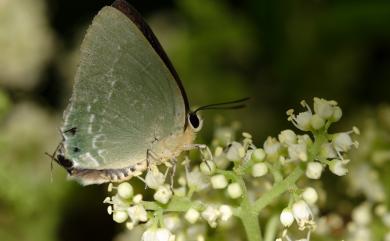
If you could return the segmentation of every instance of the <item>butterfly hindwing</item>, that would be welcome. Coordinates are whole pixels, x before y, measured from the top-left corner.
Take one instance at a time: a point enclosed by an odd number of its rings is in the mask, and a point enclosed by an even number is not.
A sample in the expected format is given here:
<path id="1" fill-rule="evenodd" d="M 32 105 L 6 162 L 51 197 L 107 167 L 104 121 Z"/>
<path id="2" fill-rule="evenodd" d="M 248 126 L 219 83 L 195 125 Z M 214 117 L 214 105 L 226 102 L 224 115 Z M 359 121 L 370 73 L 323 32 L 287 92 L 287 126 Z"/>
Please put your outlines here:
<path id="1" fill-rule="evenodd" d="M 122 12 L 112 7 L 104 7 L 94 19 L 87 32 L 81 48 L 80 64 L 76 75 L 72 98 L 64 116 L 65 122 L 62 128 L 64 135 L 64 156 L 73 161 L 75 167 L 91 169 L 122 168 L 136 163 L 145 159 L 147 150 L 155 140 L 175 133 L 182 132 L 185 125 L 186 105 L 186 100 L 173 76 L 167 66 L 154 49 L 137 26 Z"/>

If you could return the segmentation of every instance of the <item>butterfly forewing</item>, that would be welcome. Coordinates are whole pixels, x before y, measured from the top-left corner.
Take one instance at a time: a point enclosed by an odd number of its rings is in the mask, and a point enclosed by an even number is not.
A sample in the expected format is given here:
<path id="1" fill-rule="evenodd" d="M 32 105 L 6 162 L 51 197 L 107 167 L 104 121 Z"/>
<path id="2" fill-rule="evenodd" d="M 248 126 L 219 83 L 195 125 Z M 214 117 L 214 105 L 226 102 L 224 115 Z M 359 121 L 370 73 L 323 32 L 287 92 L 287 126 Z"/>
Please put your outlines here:
<path id="1" fill-rule="evenodd" d="M 185 121 L 185 101 L 178 85 L 167 67 L 135 24 L 125 15 L 113 7 L 105 7 L 98 14 L 89 28 L 81 48 L 80 64 L 76 75 L 73 93 L 70 103 L 64 115 L 65 122 L 63 127 L 65 156 L 74 162 L 75 167 L 93 169 L 120 168 L 129 166 L 145 159 L 147 151 L 154 141 L 175 133 L 183 132 Z"/>

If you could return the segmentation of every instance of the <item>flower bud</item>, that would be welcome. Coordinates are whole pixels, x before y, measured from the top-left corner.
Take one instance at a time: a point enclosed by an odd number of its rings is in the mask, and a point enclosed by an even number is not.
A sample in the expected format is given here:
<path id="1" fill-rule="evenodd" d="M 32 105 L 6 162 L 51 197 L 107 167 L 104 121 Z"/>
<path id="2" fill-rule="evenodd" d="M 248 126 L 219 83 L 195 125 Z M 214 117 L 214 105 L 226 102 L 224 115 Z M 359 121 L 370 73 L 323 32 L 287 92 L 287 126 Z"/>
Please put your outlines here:
<path id="1" fill-rule="evenodd" d="M 220 216 L 221 214 L 220 219 L 223 221 L 228 221 L 233 214 L 233 211 L 231 207 L 227 205 L 221 205 L 219 208 Z"/>
<path id="2" fill-rule="evenodd" d="M 311 119 L 310 121 L 310 125 L 314 128 L 312 129 L 318 130 L 322 128 L 325 124 L 324 118 L 323 120 L 318 114 L 314 114 Z"/>
<path id="3" fill-rule="evenodd" d="M 185 214 L 185 218 L 189 223 L 193 224 L 199 219 L 200 215 L 200 214 L 196 209 L 190 208 Z"/>
<path id="4" fill-rule="evenodd" d="M 309 162 L 306 169 L 306 176 L 311 179 L 319 179 L 321 176 L 323 169 L 323 167 L 321 163 L 315 162 Z"/>
<path id="5" fill-rule="evenodd" d="M 159 228 L 157 229 L 153 227 L 148 229 L 143 233 L 141 241 L 174 241 L 175 239 L 175 237 L 168 229 L 164 228 Z"/>
<path id="6" fill-rule="evenodd" d="M 220 174 L 218 174 L 211 177 L 211 183 L 213 188 L 216 189 L 224 189 L 228 184 L 227 180 L 224 175 Z"/>
<path id="7" fill-rule="evenodd" d="M 296 135 L 292 130 L 286 129 L 288 130 L 283 130 L 278 136 L 279 141 L 283 144 L 287 144 L 287 145 L 296 143 Z"/>
<path id="8" fill-rule="evenodd" d="M 266 154 L 264 150 L 260 148 L 258 148 L 254 150 L 253 151 L 251 155 L 251 160 L 254 162 L 260 162 L 264 161 L 264 160 L 266 156 Z"/>
<path id="9" fill-rule="evenodd" d="M 285 210 L 284 208 L 280 215 L 280 221 L 284 227 L 288 227 L 291 226 L 291 225 L 294 221 L 294 217 L 292 212 L 289 208 L 285 208 Z"/>
<path id="10" fill-rule="evenodd" d="M 264 163 L 257 163 L 252 166 L 252 176 L 255 177 L 260 177 L 266 175 L 268 171 L 268 168 L 266 164 Z"/>
<path id="11" fill-rule="evenodd" d="M 132 197 L 134 193 L 133 187 L 128 182 L 124 182 L 118 185 L 117 192 L 120 198 L 121 197 L 123 199 L 128 199 Z"/>
<path id="12" fill-rule="evenodd" d="M 334 110 L 332 117 L 330 119 L 331 121 L 336 122 L 340 120 L 342 116 L 342 111 L 340 107 L 336 106 L 335 105 Z"/>
<path id="13" fill-rule="evenodd" d="M 238 183 L 234 182 L 236 183 L 232 183 L 228 185 L 227 192 L 230 197 L 234 199 L 236 199 L 242 196 L 242 192 L 243 194 L 241 187 Z"/>
<path id="14" fill-rule="evenodd" d="M 122 223 L 126 221 L 128 217 L 127 213 L 124 211 L 115 211 L 113 214 L 113 220 L 118 223 Z"/>
<path id="15" fill-rule="evenodd" d="M 302 198 L 309 204 L 315 204 L 318 199 L 318 195 L 315 189 L 311 187 L 307 187 L 302 194 Z"/>
<path id="16" fill-rule="evenodd" d="M 169 203 L 168 202 L 172 196 L 172 192 L 168 185 L 163 185 L 158 188 L 153 197 L 154 197 L 155 200 L 163 204 Z"/>
<path id="17" fill-rule="evenodd" d="M 324 99 L 322 99 L 315 97 L 314 100 L 314 109 L 315 113 L 319 115 L 319 116 L 324 119 L 328 119 L 333 116 L 334 110 L 334 105 L 337 104 L 333 101 L 329 101 Z"/>

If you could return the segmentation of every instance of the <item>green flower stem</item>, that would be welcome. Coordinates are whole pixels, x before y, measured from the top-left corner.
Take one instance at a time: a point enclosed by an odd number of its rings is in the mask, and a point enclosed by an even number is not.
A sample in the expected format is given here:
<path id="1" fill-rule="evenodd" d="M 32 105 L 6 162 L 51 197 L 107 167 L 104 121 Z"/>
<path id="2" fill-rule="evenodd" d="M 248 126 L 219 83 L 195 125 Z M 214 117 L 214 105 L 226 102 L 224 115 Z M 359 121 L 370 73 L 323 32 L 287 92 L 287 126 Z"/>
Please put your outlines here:
<path id="1" fill-rule="evenodd" d="M 296 181 L 300 178 L 303 173 L 303 171 L 299 166 L 294 169 L 294 170 L 289 176 L 282 181 L 273 186 L 271 190 L 270 190 L 254 202 L 253 208 L 256 213 L 259 213 L 262 209 L 270 204 L 276 198 L 285 192 L 290 188 L 294 186 Z"/>
<path id="2" fill-rule="evenodd" d="M 265 232 L 264 241 L 274 241 L 275 239 L 276 234 L 279 220 L 279 216 L 277 215 L 275 215 L 271 217 L 267 223 L 265 228 Z"/>
<path id="3" fill-rule="evenodd" d="M 238 175 L 232 171 L 218 170 L 215 172 L 222 174 L 229 179 L 238 183 L 240 186 L 243 192 L 240 205 L 238 208 L 233 211 L 234 215 L 238 217 L 241 221 L 244 227 L 248 241 L 262 241 L 261 231 L 258 218 L 258 213 L 253 211 L 253 207 L 251 203 L 248 198 L 247 188 L 244 181 L 242 177 Z"/>
<path id="4" fill-rule="evenodd" d="M 238 213 L 239 215 L 238 216 L 242 222 L 243 225 L 246 233 L 247 239 L 249 241 L 262 241 L 261 231 L 258 218 L 258 213 L 256 213 L 251 209 L 251 205 L 248 204 L 250 203 L 243 202 L 240 208 Z"/>

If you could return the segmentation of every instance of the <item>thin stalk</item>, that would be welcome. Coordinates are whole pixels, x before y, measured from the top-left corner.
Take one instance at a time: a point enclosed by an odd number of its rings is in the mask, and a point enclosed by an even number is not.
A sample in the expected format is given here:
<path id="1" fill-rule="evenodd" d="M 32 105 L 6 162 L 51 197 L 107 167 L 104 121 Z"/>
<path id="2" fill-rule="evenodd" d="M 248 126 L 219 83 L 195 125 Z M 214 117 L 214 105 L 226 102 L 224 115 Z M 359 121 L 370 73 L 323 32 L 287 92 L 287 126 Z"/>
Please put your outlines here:
<path id="1" fill-rule="evenodd" d="M 303 173 L 303 171 L 299 166 L 294 169 L 294 170 L 289 176 L 282 181 L 273 186 L 271 190 L 270 190 L 259 198 L 255 202 L 253 206 L 254 212 L 259 213 L 263 208 L 267 206 L 272 202 L 279 196 L 285 192 L 290 188 L 294 186 L 296 181 L 300 178 Z"/>

